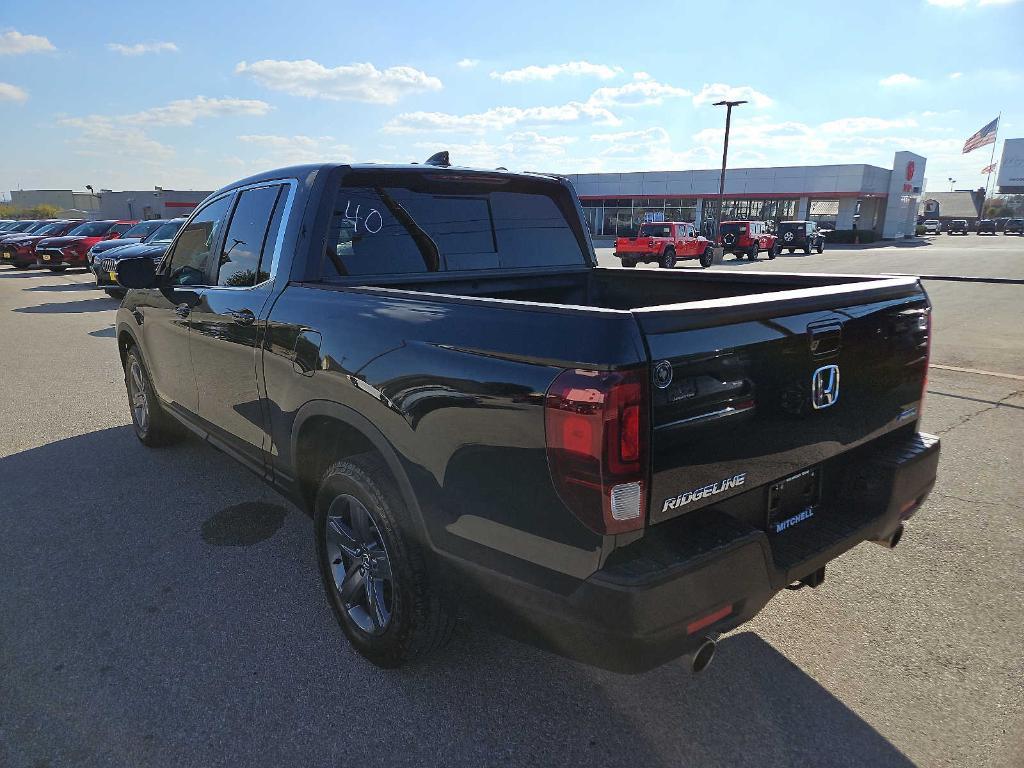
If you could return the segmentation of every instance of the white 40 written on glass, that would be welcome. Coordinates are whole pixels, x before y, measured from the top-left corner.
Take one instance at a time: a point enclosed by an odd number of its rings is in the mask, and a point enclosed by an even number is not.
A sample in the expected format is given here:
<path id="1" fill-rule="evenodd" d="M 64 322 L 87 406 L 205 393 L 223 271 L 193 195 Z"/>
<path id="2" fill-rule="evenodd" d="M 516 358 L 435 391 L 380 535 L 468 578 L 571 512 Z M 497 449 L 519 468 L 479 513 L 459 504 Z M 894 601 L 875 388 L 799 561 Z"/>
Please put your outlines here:
<path id="1" fill-rule="evenodd" d="M 376 234 L 382 229 L 383 221 L 381 213 L 376 208 L 370 208 L 368 213 L 364 216 L 360 216 L 361 203 L 356 205 L 354 214 L 350 213 L 351 205 L 351 201 L 347 199 L 344 216 L 344 219 L 354 224 L 354 233 L 358 233 L 361 220 L 363 226 L 367 233 L 372 234 Z"/>

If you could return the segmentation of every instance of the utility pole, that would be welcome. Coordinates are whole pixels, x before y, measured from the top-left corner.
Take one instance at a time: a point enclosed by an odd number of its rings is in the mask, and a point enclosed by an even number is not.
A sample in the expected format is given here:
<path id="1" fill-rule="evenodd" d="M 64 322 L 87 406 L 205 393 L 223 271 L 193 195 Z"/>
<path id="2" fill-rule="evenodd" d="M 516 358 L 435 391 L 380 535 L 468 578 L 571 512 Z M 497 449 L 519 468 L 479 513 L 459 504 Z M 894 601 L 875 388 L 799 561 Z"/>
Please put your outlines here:
<path id="1" fill-rule="evenodd" d="M 719 241 L 724 189 L 731 122 L 731 114 L 733 107 L 747 103 L 747 100 L 729 101 L 724 100 L 712 104 L 715 106 L 725 106 L 727 111 L 723 151 L 718 200 L 717 211 L 715 223 L 714 242 L 717 248 Z"/>

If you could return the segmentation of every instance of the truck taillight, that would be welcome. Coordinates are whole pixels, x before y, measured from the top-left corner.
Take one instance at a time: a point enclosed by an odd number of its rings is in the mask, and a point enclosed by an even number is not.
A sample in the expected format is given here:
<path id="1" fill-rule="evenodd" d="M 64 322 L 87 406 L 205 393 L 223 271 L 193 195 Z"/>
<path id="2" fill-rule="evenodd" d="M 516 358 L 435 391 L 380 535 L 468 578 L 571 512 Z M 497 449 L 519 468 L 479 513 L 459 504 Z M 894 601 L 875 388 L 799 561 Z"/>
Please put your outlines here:
<path id="1" fill-rule="evenodd" d="M 642 528 L 645 520 L 649 447 L 647 367 L 611 372 L 571 369 L 560 374 L 548 389 L 545 401 L 546 444 L 549 467 L 555 488 L 565 505 L 590 528 L 600 533 L 613 534 Z"/>

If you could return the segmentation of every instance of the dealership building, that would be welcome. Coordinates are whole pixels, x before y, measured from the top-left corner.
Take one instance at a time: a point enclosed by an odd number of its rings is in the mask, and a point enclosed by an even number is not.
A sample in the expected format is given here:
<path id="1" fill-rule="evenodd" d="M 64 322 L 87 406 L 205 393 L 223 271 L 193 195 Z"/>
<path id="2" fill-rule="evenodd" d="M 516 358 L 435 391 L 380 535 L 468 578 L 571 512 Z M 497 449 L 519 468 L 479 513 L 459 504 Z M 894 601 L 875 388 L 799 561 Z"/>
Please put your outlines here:
<path id="1" fill-rule="evenodd" d="M 729 168 L 722 203 L 722 220 L 814 220 L 833 229 L 871 231 L 888 240 L 913 235 L 924 181 L 926 158 L 908 151 L 895 152 L 892 169 L 860 164 L 758 168 Z M 570 174 L 593 235 L 614 236 L 633 231 L 644 220 L 689 221 L 705 231 L 711 231 L 719 202 L 720 170 Z"/>
<path id="2" fill-rule="evenodd" d="M 11 190 L 11 202 L 14 207 L 28 209 L 43 205 L 53 206 L 58 209 L 58 216 L 95 220 L 112 219 L 168 219 L 189 215 L 195 207 L 212 192 L 206 191 L 164 189 L 157 187 L 152 190 L 140 191 L 115 191 L 103 189 L 98 192 L 75 192 L 71 190 Z"/>

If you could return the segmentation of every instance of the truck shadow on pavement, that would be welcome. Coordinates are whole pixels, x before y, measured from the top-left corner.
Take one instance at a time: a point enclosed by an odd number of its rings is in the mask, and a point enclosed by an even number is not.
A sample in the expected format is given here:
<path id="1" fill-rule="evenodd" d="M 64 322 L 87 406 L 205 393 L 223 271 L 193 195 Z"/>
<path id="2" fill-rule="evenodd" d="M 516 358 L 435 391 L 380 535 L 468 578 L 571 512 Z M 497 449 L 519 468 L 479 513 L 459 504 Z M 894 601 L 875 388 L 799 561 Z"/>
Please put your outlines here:
<path id="1" fill-rule="evenodd" d="M 121 304 L 119 300 L 107 297 L 92 298 L 61 302 L 48 303 L 34 306 L 13 308 L 11 311 L 22 313 L 39 314 L 63 314 L 82 313 L 115 309 Z"/>
<path id="2" fill-rule="evenodd" d="M 309 519 L 232 461 L 192 438 L 160 451 L 139 446 L 130 427 L 121 426 L 64 439 L 0 459 L 0 557 L 5 573 L 0 599 L 0 674 L 5 692 L 0 720 L 14 765 L 51 764 L 296 765 L 548 765 L 911 766 L 910 761 L 854 712 L 758 636 L 745 631 L 723 639 L 714 665 L 695 678 L 680 661 L 639 676 L 622 676 L 577 664 L 464 623 L 450 646 L 428 660 L 397 671 L 375 669 L 348 648 L 323 595 L 315 563 Z M 253 536 L 242 535 L 248 513 L 253 513 Z"/>
<path id="3" fill-rule="evenodd" d="M 83 283 L 72 282 L 68 283 L 55 285 L 37 285 L 21 289 L 27 292 L 63 292 L 92 291 L 94 292 L 98 289 L 94 283 Z"/>

